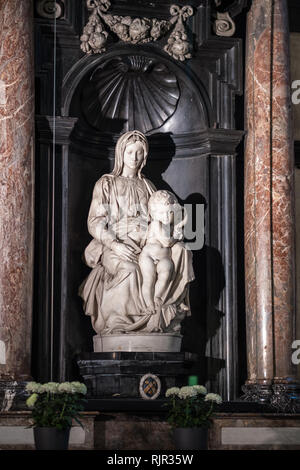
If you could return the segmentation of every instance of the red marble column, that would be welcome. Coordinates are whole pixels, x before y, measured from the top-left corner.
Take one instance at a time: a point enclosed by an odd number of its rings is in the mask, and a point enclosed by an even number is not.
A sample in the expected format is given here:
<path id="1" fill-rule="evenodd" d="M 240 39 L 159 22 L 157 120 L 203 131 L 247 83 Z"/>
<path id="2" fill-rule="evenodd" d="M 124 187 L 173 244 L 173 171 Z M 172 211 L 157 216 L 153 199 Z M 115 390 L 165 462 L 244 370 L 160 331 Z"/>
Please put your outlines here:
<path id="1" fill-rule="evenodd" d="M 0 0 L 0 222 L 0 368 L 0 380 L 26 380 L 30 375 L 33 260 L 33 226 L 34 128 L 34 96 L 33 41 L 33 13 L 31 0 Z"/>
<path id="2" fill-rule="evenodd" d="M 251 8 L 248 14 L 246 68 L 246 126 L 247 132 L 245 154 L 245 267 L 246 289 L 248 378 L 248 384 L 259 384 L 267 387 L 276 382 L 285 383 L 292 373 L 291 362 L 295 306 L 294 265 L 294 218 L 293 147 L 290 98 L 288 17 L 286 0 L 253 0 Z"/>

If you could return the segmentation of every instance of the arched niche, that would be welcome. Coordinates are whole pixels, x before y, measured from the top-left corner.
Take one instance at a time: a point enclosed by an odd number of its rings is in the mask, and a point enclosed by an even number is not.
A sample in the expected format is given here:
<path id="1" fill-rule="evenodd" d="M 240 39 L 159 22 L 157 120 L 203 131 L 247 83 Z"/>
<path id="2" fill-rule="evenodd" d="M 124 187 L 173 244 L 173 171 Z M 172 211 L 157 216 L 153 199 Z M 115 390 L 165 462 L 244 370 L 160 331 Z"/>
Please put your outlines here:
<path id="1" fill-rule="evenodd" d="M 188 65 L 179 64 L 161 54 L 127 47 L 93 58 L 83 59 L 76 64 L 65 79 L 63 87 L 63 93 L 62 116 L 78 117 L 86 132 L 89 128 L 89 139 L 93 136 L 96 142 L 98 134 L 109 133 L 113 134 L 136 128 L 147 134 L 160 133 L 180 134 L 197 132 L 210 127 L 211 117 L 211 109 L 207 93 Z"/>

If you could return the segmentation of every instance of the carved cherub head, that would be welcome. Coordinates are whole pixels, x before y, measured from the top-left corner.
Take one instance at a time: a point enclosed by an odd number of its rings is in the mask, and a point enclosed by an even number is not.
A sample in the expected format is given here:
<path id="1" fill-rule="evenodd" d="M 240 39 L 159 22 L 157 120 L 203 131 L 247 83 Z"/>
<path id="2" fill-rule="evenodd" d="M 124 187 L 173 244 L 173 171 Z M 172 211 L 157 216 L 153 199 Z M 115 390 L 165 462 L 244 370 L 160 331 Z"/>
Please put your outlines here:
<path id="1" fill-rule="evenodd" d="M 145 38 L 149 29 L 149 26 L 144 19 L 136 18 L 135 18 L 130 25 L 129 29 L 129 33 L 131 38 L 134 42 L 138 42 L 140 40 Z"/>

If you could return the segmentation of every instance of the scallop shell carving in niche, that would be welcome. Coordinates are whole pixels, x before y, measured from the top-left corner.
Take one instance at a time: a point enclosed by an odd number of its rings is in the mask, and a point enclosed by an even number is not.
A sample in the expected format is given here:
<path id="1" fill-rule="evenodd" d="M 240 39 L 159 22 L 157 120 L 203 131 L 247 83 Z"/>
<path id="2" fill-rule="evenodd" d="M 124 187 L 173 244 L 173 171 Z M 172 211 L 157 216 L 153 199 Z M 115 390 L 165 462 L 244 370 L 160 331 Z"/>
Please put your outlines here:
<path id="1" fill-rule="evenodd" d="M 127 56 L 114 58 L 107 61 L 95 70 L 83 92 L 83 99 L 82 106 L 83 112 L 89 124 L 101 131 L 117 130 L 122 131 L 137 129 L 145 133 L 160 127 L 174 114 L 179 99 L 180 93 L 176 76 L 163 64 L 155 60 L 141 56 Z"/>

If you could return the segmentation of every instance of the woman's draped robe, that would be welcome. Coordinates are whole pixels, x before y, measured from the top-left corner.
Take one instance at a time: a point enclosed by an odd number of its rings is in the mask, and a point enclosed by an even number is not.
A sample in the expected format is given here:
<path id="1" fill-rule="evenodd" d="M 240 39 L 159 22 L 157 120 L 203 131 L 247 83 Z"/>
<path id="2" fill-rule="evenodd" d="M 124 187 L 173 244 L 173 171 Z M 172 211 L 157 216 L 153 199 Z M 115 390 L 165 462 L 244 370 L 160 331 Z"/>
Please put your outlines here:
<path id="1" fill-rule="evenodd" d="M 93 327 L 98 334 L 107 334 L 120 331 L 150 331 L 154 318 L 150 318 L 142 295 L 142 276 L 138 264 L 124 261 L 112 251 L 111 246 L 114 240 L 121 240 L 135 249 L 138 254 L 144 244 L 148 221 L 148 201 L 151 194 L 156 190 L 150 181 L 143 177 L 139 178 L 132 178 L 108 174 L 100 178 L 95 185 L 92 201 L 88 217 L 88 229 L 93 239 L 86 249 L 84 255 L 86 264 L 93 269 L 87 278 L 80 287 L 79 294 L 83 299 L 85 313 L 91 317 Z M 158 321 L 160 327 L 164 331 L 171 326 L 181 304 L 189 309 L 188 290 L 188 283 L 194 279 L 192 264 L 192 253 L 184 247 L 183 243 L 178 242 L 172 248 L 172 258 L 175 268 L 173 278 L 166 291 L 163 300 L 162 313 Z M 185 313 L 190 314 L 188 309 Z"/>

